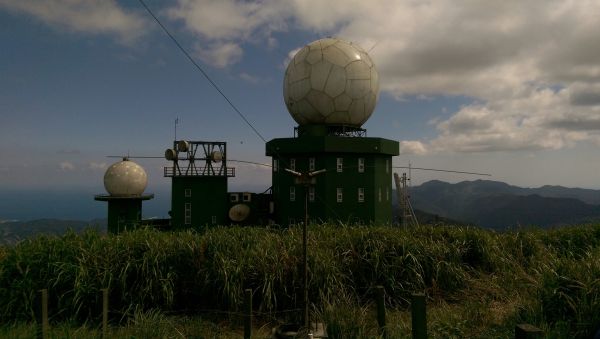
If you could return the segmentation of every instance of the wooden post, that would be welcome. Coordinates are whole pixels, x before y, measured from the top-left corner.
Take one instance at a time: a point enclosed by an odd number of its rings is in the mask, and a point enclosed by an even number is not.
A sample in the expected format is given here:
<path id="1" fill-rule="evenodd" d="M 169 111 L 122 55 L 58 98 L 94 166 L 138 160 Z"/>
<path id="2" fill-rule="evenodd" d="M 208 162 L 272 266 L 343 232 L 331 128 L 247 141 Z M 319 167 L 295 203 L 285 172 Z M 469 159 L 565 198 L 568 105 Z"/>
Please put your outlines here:
<path id="1" fill-rule="evenodd" d="M 426 308 L 426 299 L 424 294 L 420 293 L 416 294 L 413 294 L 411 300 L 412 326 L 413 339 L 427 339 L 427 331 Z"/>
<path id="2" fill-rule="evenodd" d="M 38 291 L 39 292 L 40 300 L 39 309 L 37 313 L 37 320 L 36 318 L 38 324 L 37 329 L 37 338 L 43 339 L 50 338 L 48 333 L 49 329 L 48 314 L 48 293 L 47 289 L 43 289 Z"/>
<path id="3" fill-rule="evenodd" d="M 103 300 L 102 307 L 102 337 L 104 338 L 108 338 L 108 288 L 103 288 L 105 289 L 101 289 L 102 293 Z"/>
<path id="4" fill-rule="evenodd" d="M 544 333 L 542 330 L 532 325 L 528 324 L 518 324 L 515 328 L 515 339 L 525 339 L 542 338 Z"/>
<path id="5" fill-rule="evenodd" d="M 377 319 L 379 327 L 379 331 L 383 338 L 388 338 L 388 332 L 386 326 L 386 316 L 384 296 L 385 291 L 383 286 L 376 286 L 376 293 L 377 315 Z"/>
<path id="6" fill-rule="evenodd" d="M 251 337 L 252 325 L 252 290 L 250 289 L 245 289 L 245 310 L 246 312 L 244 324 L 244 339 L 250 339 Z"/>

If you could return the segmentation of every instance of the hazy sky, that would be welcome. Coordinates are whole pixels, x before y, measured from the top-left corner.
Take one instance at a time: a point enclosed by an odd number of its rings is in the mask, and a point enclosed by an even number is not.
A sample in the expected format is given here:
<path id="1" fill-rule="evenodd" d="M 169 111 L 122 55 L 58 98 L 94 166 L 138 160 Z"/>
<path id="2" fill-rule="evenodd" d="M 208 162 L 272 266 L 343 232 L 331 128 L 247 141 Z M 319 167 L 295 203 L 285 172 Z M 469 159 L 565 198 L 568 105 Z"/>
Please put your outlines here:
<path id="1" fill-rule="evenodd" d="M 393 164 L 493 173 L 492 179 L 523 186 L 560 185 L 600 189 L 600 1 L 359 1 L 275 0 L 253 1 L 146 1 L 156 14 L 266 139 L 293 136 L 294 122 L 285 109 L 281 92 L 286 61 L 293 51 L 318 38 L 335 36 L 355 42 L 370 52 L 380 74 L 381 90 L 378 106 L 366 126 L 369 135 L 401 140 L 401 154 Z M 179 116 L 178 138 L 228 141 L 229 158 L 265 162 L 264 145 L 172 43 L 137 1 L 28 0 L 0 0 L 0 189 L 88 190 L 103 193 L 102 179 L 106 167 L 115 161 L 106 155 L 161 156 L 174 139 L 173 120 Z M 269 169 L 239 164 L 230 189 L 264 190 L 270 186 Z M 170 184 L 162 175 L 163 159 L 137 161 L 148 170 L 150 184 L 147 191 L 164 191 Z M 455 182 L 478 177 L 413 171 L 413 185 L 435 178 Z"/>

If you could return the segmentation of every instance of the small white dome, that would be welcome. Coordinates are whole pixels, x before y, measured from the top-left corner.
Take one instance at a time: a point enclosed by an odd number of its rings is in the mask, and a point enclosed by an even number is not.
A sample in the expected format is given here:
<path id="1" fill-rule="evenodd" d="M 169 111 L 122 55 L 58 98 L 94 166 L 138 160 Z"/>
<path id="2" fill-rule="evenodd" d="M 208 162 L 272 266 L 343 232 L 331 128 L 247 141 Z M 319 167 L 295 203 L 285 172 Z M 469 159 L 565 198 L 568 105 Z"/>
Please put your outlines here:
<path id="1" fill-rule="evenodd" d="M 134 162 L 125 159 L 112 165 L 107 170 L 104 176 L 104 185 L 107 192 L 112 196 L 140 196 L 144 191 L 147 185 L 147 175 L 144 169 L 139 165 Z"/>

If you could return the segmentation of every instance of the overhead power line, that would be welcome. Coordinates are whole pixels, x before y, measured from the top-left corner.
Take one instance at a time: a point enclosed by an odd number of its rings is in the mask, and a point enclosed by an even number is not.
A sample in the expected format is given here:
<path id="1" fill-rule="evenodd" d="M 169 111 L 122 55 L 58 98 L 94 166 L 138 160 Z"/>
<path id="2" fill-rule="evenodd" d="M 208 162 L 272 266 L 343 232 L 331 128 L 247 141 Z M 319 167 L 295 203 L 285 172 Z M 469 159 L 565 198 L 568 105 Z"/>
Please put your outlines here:
<path id="1" fill-rule="evenodd" d="M 232 108 L 240 117 L 254 132 L 262 141 L 266 143 L 267 141 L 245 116 L 234 104 L 221 89 L 202 68 L 191 56 L 182 46 L 178 41 L 161 22 L 157 17 L 145 3 L 143 0 L 138 0 L 140 3 L 169 37 L 175 44 L 178 48 L 187 58 L 201 73 L 213 87 L 227 102 Z"/>

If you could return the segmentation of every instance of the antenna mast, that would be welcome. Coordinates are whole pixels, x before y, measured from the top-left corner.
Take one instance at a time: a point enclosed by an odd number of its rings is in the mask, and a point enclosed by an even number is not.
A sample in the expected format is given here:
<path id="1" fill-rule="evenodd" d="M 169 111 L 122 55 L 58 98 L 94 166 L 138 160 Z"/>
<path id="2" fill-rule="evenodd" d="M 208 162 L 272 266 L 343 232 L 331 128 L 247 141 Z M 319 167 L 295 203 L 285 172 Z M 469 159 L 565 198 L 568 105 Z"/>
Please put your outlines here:
<path id="1" fill-rule="evenodd" d="M 410 196 L 408 191 L 407 182 L 410 180 L 404 172 L 401 178 L 398 173 L 394 173 L 394 179 L 396 187 L 399 209 L 399 215 L 402 227 L 407 227 L 408 223 L 412 226 L 419 226 L 419 224 L 411 204 L 410 201 Z"/>

